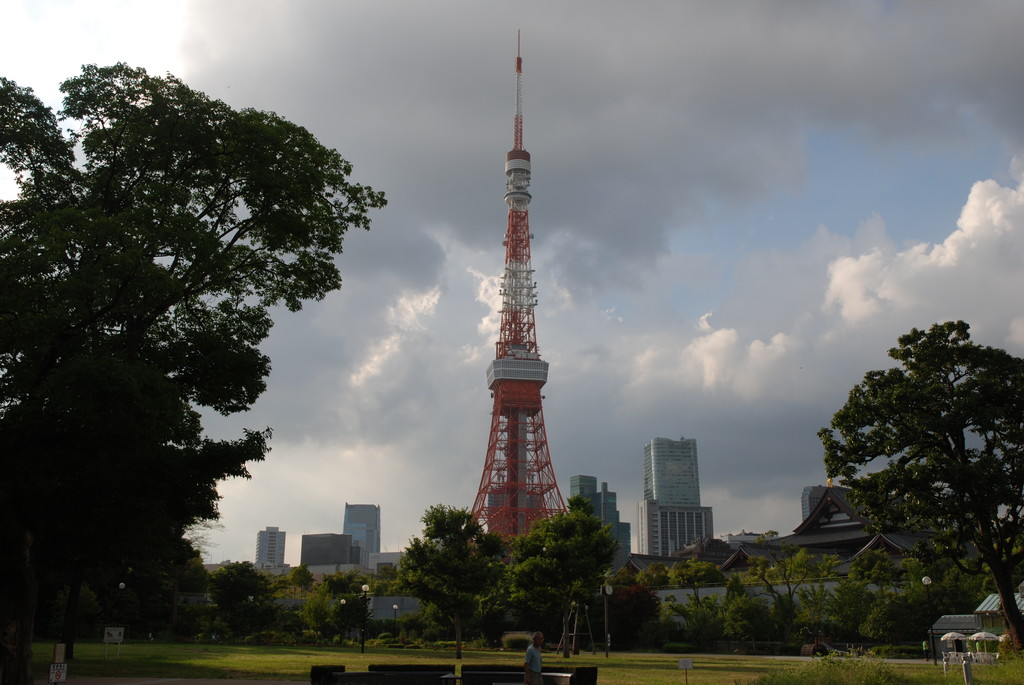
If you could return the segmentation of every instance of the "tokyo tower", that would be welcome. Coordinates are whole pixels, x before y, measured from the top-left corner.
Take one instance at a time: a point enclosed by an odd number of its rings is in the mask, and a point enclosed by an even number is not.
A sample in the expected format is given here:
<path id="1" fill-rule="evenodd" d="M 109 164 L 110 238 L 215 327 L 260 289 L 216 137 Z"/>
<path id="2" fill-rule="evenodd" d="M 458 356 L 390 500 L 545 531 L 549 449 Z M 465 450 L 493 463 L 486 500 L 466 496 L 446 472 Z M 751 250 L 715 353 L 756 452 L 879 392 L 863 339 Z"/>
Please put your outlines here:
<path id="1" fill-rule="evenodd" d="M 528 208 L 531 198 L 529 191 L 531 168 L 530 155 L 523 147 L 522 84 L 522 62 L 517 43 L 516 70 L 516 101 L 513 149 L 507 153 L 505 167 L 508 216 L 504 245 L 506 250 L 505 265 L 500 292 L 502 299 L 500 331 L 495 358 L 487 368 L 487 381 L 494 401 L 485 463 L 473 509 L 474 514 L 489 530 L 506 536 L 516 536 L 526 533 L 534 521 L 565 510 L 564 502 L 557 485 L 549 454 L 542 408 L 541 388 L 547 381 L 548 363 L 541 360 L 536 340 L 534 309 L 537 303 L 535 283 L 531 266 Z"/>

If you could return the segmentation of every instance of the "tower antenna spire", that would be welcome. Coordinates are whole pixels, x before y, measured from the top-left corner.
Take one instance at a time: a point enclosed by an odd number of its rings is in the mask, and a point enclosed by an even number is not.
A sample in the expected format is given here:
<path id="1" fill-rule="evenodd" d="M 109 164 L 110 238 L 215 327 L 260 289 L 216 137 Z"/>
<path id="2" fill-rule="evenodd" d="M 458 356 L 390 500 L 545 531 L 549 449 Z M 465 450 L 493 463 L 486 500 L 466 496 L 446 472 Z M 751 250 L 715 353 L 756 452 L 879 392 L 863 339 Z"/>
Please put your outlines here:
<path id="1" fill-rule="evenodd" d="M 516 81 L 516 96 L 514 126 L 514 150 L 523 150 L 523 123 L 522 100 L 522 59 L 520 49 L 521 46 L 520 39 L 521 32 L 517 31 L 517 51 L 515 67 Z"/>
<path id="2" fill-rule="evenodd" d="M 520 38 L 517 33 L 516 80 L 516 106 L 513 149 L 507 153 L 505 166 L 508 218 L 504 244 L 506 249 L 505 266 L 500 293 L 502 297 L 501 322 L 495 357 L 487 369 L 488 386 L 493 398 L 491 425 L 484 468 L 473 510 L 474 515 L 492 531 L 512 537 L 526 533 L 534 521 L 565 510 L 564 502 L 557 485 L 548 450 L 540 390 L 547 381 L 548 363 L 541 360 L 536 340 L 534 309 L 537 303 L 536 288 L 531 265 L 529 217 L 531 162 L 530 154 L 523 148 L 522 87 L 522 64 Z"/>

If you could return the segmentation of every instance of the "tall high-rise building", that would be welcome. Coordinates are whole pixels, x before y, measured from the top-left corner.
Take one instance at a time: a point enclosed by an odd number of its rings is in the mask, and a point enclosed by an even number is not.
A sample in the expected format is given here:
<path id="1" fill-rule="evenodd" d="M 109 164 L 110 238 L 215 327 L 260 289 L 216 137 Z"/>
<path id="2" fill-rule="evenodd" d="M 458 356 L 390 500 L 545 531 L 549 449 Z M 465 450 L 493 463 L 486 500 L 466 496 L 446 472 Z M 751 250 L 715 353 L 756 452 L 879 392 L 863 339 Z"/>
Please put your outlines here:
<path id="1" fill-rule="evenodd" d="M 644 446 L 644 499 L 658 500 L 661 505 L 686 506 L 700 506 L 700 491 L 696 439 L 682 437 L 678 440 L 663 438 L 654 438 Z"/>
<path id="2" fill-rule="evenodd" d="M 278 528 L 268 526 L 266 529 L 257 533 L 255 564 L 255 568 L 279 568 L 284 566 L 285 544 L 286 533 Z"/>
<path id="3" fill-rule="evenodd" d="M 350 504 L 346 502 L 343 527 L 343 532 L 352 536 L 353 544 L 360 545 L 364 558 L 360 561 L 364 566 L 368 566 L 370 554 L 380 553 L 381 526 L 380 521 L 380 506 L 371 504 Z"/>
<path id="4" fill-rule="evenodd" d="M 570 480 L 570 496 L 582 496 L 588 499 L 594 507 L 594 513 L 605 523 L 611 526 L 611 530 L 619 545 L 613 564 L 612 571 L 617 570 L 625 565 L 631 550 L 631 528 L 629 523 L 620 521 L 620 514 L 617 508 L 617 493 L 608 490 L 607 482 L 602 482 L 599 490 L 596 477 L 586 475 L 573 475 Z"/>
<path id="5" fill-rule="evenodd" d="M 534 307 L 537 303 L 536 286 L 531 265 L 531 237 L 528 214 L 531 159 L 523 144 L 522 87 L 522 59 L 516 51 L 516 105 L 513 149 L 507 153 L 505 165 L 508 216 L 504 244 L 506 249 L 505 266 L 500 292 L 502 298 L 500 326 L 495 358 L 488 367 L 487 378 L 493 401 L 490 430 L 484 468 L 472 510 L 474 515 L 490 531 L 511 537 L 526 533 L 534 521 L 564 510 L 564 502 L 558 488 L 550 458 L 543 415 L 541 389 L 547 381 L 548 363 L 541 360 L 536 338 Z"/>
<path id="6" fill-rule="evenodd" d="M 654 438 L 644 446 L 643 500 L 639 504 L 640 550 L 643 554 L 667 556 L 699 539 L 713 537 L 712 508 L 701 506 L 696 439 L 681 437 L 678 441 L 666 438 Z"/>

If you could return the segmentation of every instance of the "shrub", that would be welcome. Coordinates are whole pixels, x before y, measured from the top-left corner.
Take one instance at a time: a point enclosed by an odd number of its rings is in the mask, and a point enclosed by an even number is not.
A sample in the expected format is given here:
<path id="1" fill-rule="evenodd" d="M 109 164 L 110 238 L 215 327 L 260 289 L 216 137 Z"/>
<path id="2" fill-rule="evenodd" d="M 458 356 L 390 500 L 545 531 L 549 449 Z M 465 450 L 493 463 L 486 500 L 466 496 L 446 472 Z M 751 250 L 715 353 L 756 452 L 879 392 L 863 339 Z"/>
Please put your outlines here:
<path id="1" fill-rule="evenodd" d="M 897 673 L 893 666 L 877 659 L 869 658 L 849 658 L 828 656 L 801 666 L 766 675 L 752 682 L 756 685 L 820 685 L 824 683 L 831 685 L 898 685 L 904 681 Z"/>
<path id="2" fill-rule="evenodd" d="M 896 645 L 877 645 L 870 648 L 871 654 L 881 657 L 888 658 L 920 658 L 922 653 L 919 646 Z"/>
<path id="3" fill-rule="evenodd" d="M 442 650 L 455 650 L 456 646 L 456 641 L 435 641 L 432 646 L 433 649 Z"/>
<path id="4" fill-rule="evenodd" d="M 531 637 L 526 634 L 511 633 L 503 636 L 501 641 L 503 648 L 509 651 L 522 651 L 526 649 L 531 642 Z"/>
<path id="5" fill-rule="evenodd" d="M 666 653 L 679 654 L 697 652 L 696 646 L 690 643 L 678 642 L 665 642 L 662 647 L 662 651 Z"/>

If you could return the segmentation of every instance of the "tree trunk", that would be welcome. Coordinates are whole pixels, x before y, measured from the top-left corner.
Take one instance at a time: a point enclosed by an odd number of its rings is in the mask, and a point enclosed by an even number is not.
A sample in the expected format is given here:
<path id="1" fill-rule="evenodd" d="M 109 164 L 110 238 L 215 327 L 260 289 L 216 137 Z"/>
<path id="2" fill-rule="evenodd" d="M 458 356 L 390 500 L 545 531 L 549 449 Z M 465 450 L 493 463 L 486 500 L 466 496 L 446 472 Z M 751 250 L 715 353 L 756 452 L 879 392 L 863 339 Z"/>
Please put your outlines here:
<path id="1" fill-rule="evenodd" d="M 0 579 L 0 683 L 7 685 L 32 685 L 32 640 L 37 599 L 37 585 L 30 562 L 32 538 L 30 533 L 22 529 L 8 510 L 0 524 L 4 529 L 0 539 L 5 545 L 2 573 Z"/>
<path id="2" fill-rule="evenodd" d="M 1013 582 L 1011 574 L 1002 568 L 990 565 L 993 577 L 1000 599 L 1003 612 L 1011 640 L 1018 650 L 1022 648 L 1022 637 L 1024 637 L 1024 618 L 1016 602 L 1016 587 Z"/>
<path id="3" fill-rule="evenodd" d="M 77 625 L 77 617 L 81 594 L 81 589 L 83 581 L 83 573 L 77 563 L 70 573 L 69 580 L 69 589 L 66 602 L 61 633 L 61 638 L 65 646 L 65 657 L 68 662 L 73 659 Z"/>
<path id="4" fill-rule="evenodd" d="M 456 654 L 455 658 L 458 660 L 462 660 L 462 632 L 460 616 L 457 612 L 453 618 L 453 622 L 455 631 L 456 643 Z"/>

